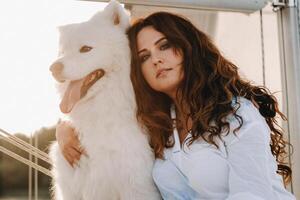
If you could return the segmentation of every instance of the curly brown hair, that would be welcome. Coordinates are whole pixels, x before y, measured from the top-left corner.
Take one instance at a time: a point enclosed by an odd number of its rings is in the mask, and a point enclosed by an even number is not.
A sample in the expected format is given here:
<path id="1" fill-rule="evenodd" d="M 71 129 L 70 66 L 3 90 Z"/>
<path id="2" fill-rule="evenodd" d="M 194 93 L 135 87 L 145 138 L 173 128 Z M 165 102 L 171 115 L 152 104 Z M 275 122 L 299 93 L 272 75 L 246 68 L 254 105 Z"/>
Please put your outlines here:
<path id="1" fill-rule="evenodd" d="M 184 78 L 177 91 L 182 91 L 180 95 L 176 95 L 182 97 L 180 101 L 183 107 L 183 100 L 188 103 L 190 110 L 189 117 L 193 120 L 192 133 L 192 137 L 189 144 L 200 138 L 218 147 L 214 141 L 214 137 L 220 137 L 221 131 L 226 130 L 229 134 L 229 122 L 223 120 L 225 117 L 231 114 L 239 121 L 239 127 L 234 130 L 234 134 L 243 124 L 242 117 L 236 114 L 236 110 L 231 103 L 234 97 L 244 97 L 252 101 L 259 109 L 260 114 L 263 116 L 271 131 L 271 142 L 270 140 L 271 151 L 278 164 L 278 169 L 277 173 L 281 174 L 286 184 L 290 181 L 291 175 L 291 169 L 284 161 L 287 153 L 285 148 L 288 143 L 283 139 L 283 132 L 276 119 L 276 115 L 280 116 L 284 121 L 286 118 L 278 107 L 278 103 L 274 95 L 272 95 L 268 89 L 262 86 L 257 86 L 239 76 L 238 67 L 224 57 L 206 34 L 199 30 L 188 20 L 183 17 L 173 14 L 165 12 L 157 12 L 144 19 L 137 20 L 127 31 L 132 55 L 131 60 L 131 80 L 134 88 L 137 105 L 137 118 L 150 135 L 150 143 L 154 151 L 156 158 L 163 158 L 163 149 L 171 147 L 175 144 L 169 140 L 172 133 L 172 121 L 169 114 L 172 101 L 167 95 L 156 91 L 151 88 L 145 80 L 141 71 L 141 64 L 138 55 L 137 43 L 136 39 L 138 34 L 144 27 L 151 26 L 157 31 L 163 34 L 176 51 L 182 52 L 183 58 L 183 62 Z M 208 133 L 208 137 L 204 137 L 204 133 Z"/>

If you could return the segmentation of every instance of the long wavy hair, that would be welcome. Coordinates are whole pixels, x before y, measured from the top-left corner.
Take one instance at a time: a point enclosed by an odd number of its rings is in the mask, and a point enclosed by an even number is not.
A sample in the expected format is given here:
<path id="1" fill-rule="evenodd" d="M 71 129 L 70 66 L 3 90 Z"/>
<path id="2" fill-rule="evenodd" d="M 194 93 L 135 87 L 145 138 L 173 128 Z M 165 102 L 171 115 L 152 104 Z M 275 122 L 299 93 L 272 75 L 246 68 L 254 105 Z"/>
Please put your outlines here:
<path id="1" fill-rule="evenodd" d="M 150 144 L 154 150 L 155 157 L 163 159 L 163 149 L 174 146 L 174 141 L 170 140 L 172 133 L 172 120 L 169 114 L 172 101 L 167 95 L 156 91 L 151 88 L 143 77 L 141 69 L 141 62 L 138 56 L 137 41 L 137 35 L 144 27 L 151 26 L 157 31 L 162 33 L 167 39 L 175 51 L 180 51 L 183 55 L 183 64 L 184 77 L 177 90 L 181 92 L 180 97 L 181 107 L 183 100 L 187 103 L 191 112 L 186 114 L 193 120 L 192 131 L 192 137 L 189 144 L 200 138 L 218 147 L 214 140 L 215 137 L 220 137 L 221 131 L 227 130 L 227 135 L 229 132 L 229 122 L 223 120 L 225 117 L 231 114 L 239 121 L 239 127 L 234 130 L 234 134 L 243 124 L 242 117 L 236 114 L 236 110 L 232 105 L 232 101 L 234 97 L 244 97 L 252 101 L 259 109 L 260 114 L 263 116 L 271 131 L 271 142 L 270 140 L 271 151 L 278 164 L 278 168 L 277 173 L 281 174 L 286 185 L 291 179 L 291 169 L 284 161 L 287 153 L 285 147 L 290 144 L 283 139 L 283 132 L 276 119 L 277 115 L 286 121 L 286 118 L 278 107 L 278 103 L 274 95 L 272 95 L 268 89 L 262 86 L 256 86 L 239 76 L 238 67 L 224 57 L 206 34 L 199 30 L 188 20 L 183 17 L 173 14 L 165 12 L 157 12 L 143 19 L 136 20 L 133 24 L 127 31 L 132 55 L 131 60 L 131 80 L 134 88 L 137 105 L 137 110 L 136 115 L 138 120 L 148 132 L 150 136 Z M 204 134 L 208 134 L 208 137 L 204 137 Z"/>

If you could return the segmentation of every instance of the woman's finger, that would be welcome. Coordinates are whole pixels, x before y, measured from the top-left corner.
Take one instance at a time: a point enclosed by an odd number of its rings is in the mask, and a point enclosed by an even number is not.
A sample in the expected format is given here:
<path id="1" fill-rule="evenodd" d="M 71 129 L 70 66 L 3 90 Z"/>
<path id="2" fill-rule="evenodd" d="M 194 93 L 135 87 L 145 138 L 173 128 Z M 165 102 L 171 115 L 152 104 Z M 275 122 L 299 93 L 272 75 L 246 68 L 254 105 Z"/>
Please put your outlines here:
<path id="1" fill-rule="evenodd" d="M 78 137 L 77 133 L 74 131 L 70 136 L 70 138 L 68 142 L 69 142 L 70 146 L 71 146 L 80 152 L 81 144 Z"/>
<path id="2" fill-rule="evenodd" d="M 72 141 L 72 146 L 75 150 L 81 154 L 86 155 L 84 156 L 88 157 L 88 155 L 85 149 L 82 147 L 77 135 L 76 136 L 76 140 L 75 137 Z"/>
<path id="3" fill-rule="evenodd" d="M 69 155 L 73 158 L 72 159 L 76 160 L 80 160 L 81 154 L 82 153 L 73 148 L 71 148 L 67 151 L 69 151 Z"/>
<path id="4" fill-rule="evenodd" d="M 73 166 L 74 162 L 76 159 L 79 160 L 77 159 L 81 157 L 75 154 L 80 154 L 77 151 L 72 148 L 64 148 L 62 154 L 63 152 L 63 155 L 68 162 Z"/>
<path id="5" fill-rule="evenodd" d="M 82 149 L 83 149 L 79 141 L 77 142 L 78 141 L 73 141 L 72 146 L 71 147 L 79 153 L 81 154 L 82 153 Z"/>
<path id="6" fill-rule="evenodd" d="M 72 168 L 74 163 L 74 162 L 72 158 L 69 154 L 65 154 L 67 155 L 64 155 L 64 157 L 66 160 L 71 166 Z"/>

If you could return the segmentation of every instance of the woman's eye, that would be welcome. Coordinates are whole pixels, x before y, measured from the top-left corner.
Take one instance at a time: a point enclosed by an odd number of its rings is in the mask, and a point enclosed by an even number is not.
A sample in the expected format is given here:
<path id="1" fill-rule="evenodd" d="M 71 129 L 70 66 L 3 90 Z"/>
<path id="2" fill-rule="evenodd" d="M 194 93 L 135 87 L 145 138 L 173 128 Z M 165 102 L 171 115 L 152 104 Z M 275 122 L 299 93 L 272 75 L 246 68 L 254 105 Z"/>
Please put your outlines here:
<path id="1" fill-rule="evenodd" d="M 170 46 L 169 42 L 166 42 L 164 43 L 160 46 L 161 51 L 162 50 L 164 50 L 169 48 Z"/>
<path id="2" fill-rule="evenodd" d="M 84 46 L 81 47 L 79 51 L 81 52 L 79 53 L 85 53 L 91 51 L 93 48 L 89 46 L 84 45 Z"/>
<path id="3" fill-rule="evenodd" d="M 149 57 L 149 55 L 144 55 L 140 57 L 140 61 L 142 62 L 146 61 Z"/>

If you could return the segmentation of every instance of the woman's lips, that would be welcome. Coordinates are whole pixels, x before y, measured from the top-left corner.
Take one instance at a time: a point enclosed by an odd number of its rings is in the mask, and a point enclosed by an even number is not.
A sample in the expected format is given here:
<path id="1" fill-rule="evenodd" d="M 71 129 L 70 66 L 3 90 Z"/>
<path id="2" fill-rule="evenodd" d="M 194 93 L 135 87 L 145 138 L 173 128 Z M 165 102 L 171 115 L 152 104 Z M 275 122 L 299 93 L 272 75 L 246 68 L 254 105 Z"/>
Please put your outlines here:
<path id="1" fill-rule="evenodd" d="M 168 71 L 172 70 L 172 68 L 161 68 L 163 69 L 159 69 L 156 74 L 156 78 L 158 78 L 163 75 Z"/>

